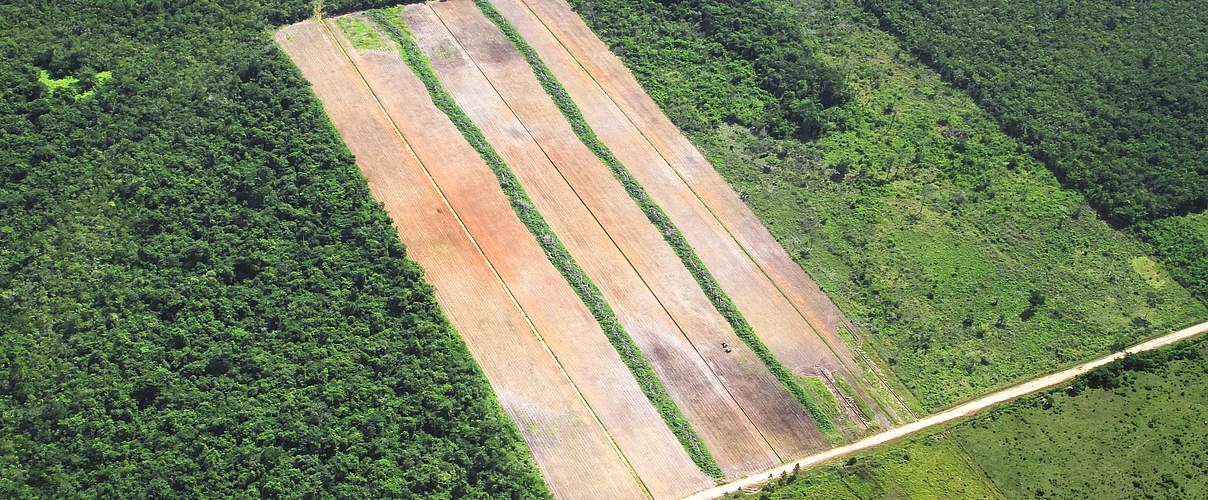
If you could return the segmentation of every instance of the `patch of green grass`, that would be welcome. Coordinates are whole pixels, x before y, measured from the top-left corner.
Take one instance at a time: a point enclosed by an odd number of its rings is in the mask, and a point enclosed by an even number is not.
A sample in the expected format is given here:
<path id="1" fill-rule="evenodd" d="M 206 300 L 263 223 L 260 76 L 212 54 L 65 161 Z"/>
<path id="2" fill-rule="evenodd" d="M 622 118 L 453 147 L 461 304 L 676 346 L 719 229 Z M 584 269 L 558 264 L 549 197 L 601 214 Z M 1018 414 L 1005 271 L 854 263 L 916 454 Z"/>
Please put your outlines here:
<path id="1" fill-rule="evenodd" d="M 1208 475 L 1204 474 L 1208 445 L 1208 433 L 1203 432 L 1208 418 L 1208 341 L 1187 341 L 1168 348 L 1131 357 L 1081 377 L 1065 387 L 1024 398 L 984 416 L 978 416 L 957 427 L 952 433 L 965 443 L 964 447 L 1008 497 L 1085 498 L 1208 498 Z"/>
<path id="2" fill-rule="evenodd" d="M 75 100 L 85 99 L 92 96 L 95 92 L 97 87 L 112 77 L 112 71 L 104 71 L 86 74 L 83 79 L 70 75 L 57 79 L 52 79 L 48 71 L 41 69 L 38 81 L 46 87 L 49 93 L 53 94 L 61 90 L 69 92 Z"/>
<path id="3" fill-rule="evenodd" d="M 810 395 L 811 399 L 817 403 L 821 410 L 834 420 L 840 419 L 842 415 L 836 400 L 821 377 L 811 376 L 800 376 L 796 379 L 803 389 Z"/>
<path id="4" fill-rule="evenodd" d="M 1139 256 L 1131 259 L 1130 263 L 1134 271 L 1144 279 L 1152 288 L 1160 290 L 1171 283 L 1170 276 L 1156 260 L 1148 256 Z"/>
<path id="5" fill-rule="evenodd" d="M 352 15 L 348 15 L 336 18 L 336 24 L 355 48 L 366 50 L 385 50 L 389 47 L 386 40 L 382 39 L 379 35 L 372 27 L 359 17 Z"/>
<path id="6" fill-rule="evenodd" d="M 434 104 L 445 113 L 493 171 L 516 214 L 534 236 L 555 268 L 560 272 L 596 318 L 604 333 L 630 371 L 645 394 L 693 460 L 705 474 L 719 481 L 724 478 L 724 473 L 687 420 L 682 414 L 632 339 L 622 326 L 596 286 L 579 266 L 541 215 L 513 173 L 478 128 L 442 87 L 428 60 L 406 30 L 400 8 L 368 11 L 368 15 L 385 30 L 397 45 L 403 60 L 424 84 Z"/>
<path id="7" fill-rule="evenodd" d="M 1153 252 L 1163 263 L 1166 270 L 1180 283 L 1187 287 L 1198 298 L 1202 301 L 1208 300 L 1208 218 L 1201 214 L 1194 215 L 1169 217 L 1152 222 L 1139 224 L 1132 229 L 1142 240 L 1149 243 Z"/>
<path id="8" fill-rule="evenodd" d="M 850 458 L 780 477 L 759 493 L 761 498 L 1039 498 L 1068 499 L 1101 498 L 1205 498 L 1208 494 L 1208 476 L 1203 475 L 1204 457 L 1208 455 L 1208 435 L 1203 430 L 1208 411 L 1208 340 L 1198 339 L 1128 357 L 1092 371 L 1054 389 L 1024 397 L 972 417 L 860 453 Z"/>
<path id="9" fill-rule="evenodd" d="M 753 495 L 733 494 L 727 498 L 795 499 L 840 500 L 844 499 L 861 500 L 880 498 L 924 499 L 928 498 L 1001 499 L 1003 495 L 970 458 L 957 439 L 941 435 L 919 438 L 909 438 L 807 470 L 789 473 L 763 486 L 761 491 Z"/>

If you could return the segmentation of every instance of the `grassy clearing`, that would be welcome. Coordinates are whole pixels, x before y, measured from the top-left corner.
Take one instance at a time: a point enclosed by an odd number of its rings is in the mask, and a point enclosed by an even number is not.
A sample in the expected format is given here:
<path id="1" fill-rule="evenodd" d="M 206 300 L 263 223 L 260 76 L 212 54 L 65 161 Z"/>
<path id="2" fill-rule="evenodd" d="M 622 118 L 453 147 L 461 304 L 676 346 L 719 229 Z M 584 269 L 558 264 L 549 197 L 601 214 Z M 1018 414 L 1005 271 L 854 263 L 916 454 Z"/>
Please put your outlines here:
<path id="1" fill-rule="evenodd" d="M 758 493 L 760 498 L 1011 498 L 1204 498 L 1208 493 L 1208 476 L 1203 475 L 1208 439 L 1202 428 L 1208 416 L 1208 340 L 1198 339 L 1129 357 L 1085 374 L 1058 388 L 1028 396 L 963 421 L 948 424 L 924 435 L 913 436 L 825 465 L 781 477 Z"/>
<path id="2" fill-rule="evenodd" d="M 944 426 L 932 433 L 907 438 L 854 456 L 842 464 L 834 463 L 783 477 L 762 492 L 769 498 L 1036 498 L 1076 499 L 1089 498 L 1204 498 L 1208 493 L 1208 476 L 1203 475 L 1208 439 L 1202 428 L 1208 416 L 1208 340 L 1198 339 L 1129 357 L 1085 374 L 1058 388 L 1025 397 L 972 418 Z"/>
<path id="3" fill-rule="evenodd" d="M 1062 389 L 1031 396 L 959 426 L 954 433 L 964 443 L 964 447 L 1008 497 L 1086 498 L 1208 498 L 1208 477 L 1202 473 L 1208 465 L 1208 435 L 1203 431 L 1208 414 L 1208 342 L 1197 340 L 1135 356 L 1080 377 Z"/>
<path id="4" fill-rule="evenodd" d="M 380 37 L 377 32 L 364 21 L 361 18 L 349 15 L 336 18 L 336 23 L 346 37 L 355 48 L 366 50 L 385 50 L 389 47 L 388 42 Z"/>
<path id="5" fill-rule="evenodd" d="M 615 178 L 625 187 L 626 191 L 661 234 L 693 276 L 716 309 L 727 321 L 737 334 L 754 352 L 786 389 L 810 414 L 820 429 L 833 444 L 840 444 L 845 440 L 838 433 L 834 423 L 805 390 L 798 386 L 794 375 L 781 363 L 772 354 L 758 338 L 744 318 L 695 253 L 682 234 L 660 207 L 650 199 L 643 188 L 605 145 L 597 137 L 585 120 L 577 106 L 532 48 L 523 39 L 511 24 L 486 0 L 474 0 L 484 15 L 494 23 L 531 66 L 536 77 L 568 121 L 578 137 L 612 172 Z"/>
<path id="6" fill-rule="evenodd" d="M 964 93 L 950 87 L 898 45 L 895 38 L 871 27 L 876 21 L 852 5 L 832 0 L 783 0 L 800 26 L 820 45 L 816 55 L 843 74 L 851 99 L 825 111 L 828 120 L 817 140 L 778 139 L 722 119 L 704 125 L 683 104 L 693 93 L 673 91 L 712 81 L 719 66 L 677 48 L 659 21 L 657 3 L 608 0 L 571 0 L 572 4 L 634 71 L 644 86 L 656 78 L 660 90 L 651 95 L 738 191 L 786 249 L 860 327 L 862 344 L 881 355 L 928 412 L 1013 382 L 1110 351 L 1164 331 L 1203 320 L 1208 311 L 1179 285 L 1153 289 L 1131 266 L 1132 259 L 1146 255 L 1139 243 L 1101 222 L 1079 194 L 1061 188 L 1054 176 Z M 621 18 L 639 7 L 656 13 L 650 17 Z M 689 37 L 691 30 L 677 24 L 674 37 Z"/>
<path id="7" fill-rule="evenodd" d="M 70 75 L 57 79 L 52 79 L 48 71 L 40 70 L 38 82 L 46 88 L 49 94 L 53 94 L 61 90 L 68 92 L 76 100 L 84 99 L 92 96 L 96 92 L 96 88 L 112 77 L 112 71 L 95 72 L 85 69 L 80 78 Z"/>
<path id="8" fill-rule="evenodd" d="M 397 44 L 404 61 L 425 85 L 434 104 L 445 113 L 493 171 L 516 214 L 534 236 L 553 264 L 565 278 L 594 315 L 610 342 L 616 349 L 646 395 L 695 463 L 708 475 L 716 480 L 722 480 L 724 474 L 688 421 L 683 416 L 628 333 L 621 326 L 614 313 L 597 288 L 574 260 L 540 214 L 512 172 L 470 119 L 441 86 L 427 59 L 406 30 L 399 8 L 369 11 L 369 16 L 384 29 Z"/>
<path id="9" fill-rule="evenodd" d="M 804 471 L 787 474 L 764 486 L 761 492 L 754 495 L 732 494 L 730 498 L 757 497 L 761 499 L 815 499 L 819 500 L 844 499 L 861 500 L 877 498 L 901 498 L 920 499 L 931 498 L 998 499 L 1005 497 L 971 459 L 957 439 L 942 434 L 918 438 L 911 438 Z"/>

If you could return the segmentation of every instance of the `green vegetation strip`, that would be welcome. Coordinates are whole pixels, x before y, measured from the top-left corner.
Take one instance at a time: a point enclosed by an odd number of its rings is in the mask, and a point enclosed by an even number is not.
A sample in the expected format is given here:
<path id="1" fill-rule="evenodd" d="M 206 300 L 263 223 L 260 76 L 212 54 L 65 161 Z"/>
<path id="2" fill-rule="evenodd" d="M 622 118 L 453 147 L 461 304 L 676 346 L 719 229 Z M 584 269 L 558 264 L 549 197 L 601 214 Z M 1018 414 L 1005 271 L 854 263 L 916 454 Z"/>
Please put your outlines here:
<path id="1" fill-rule="evenodd" d="M 402 58 L 424 84 L 436 106 L 446 114 L 494 172 L 515 213 L 536 238 L 550 260 L 592 312 L 607 337 L 638 382 L 644 393 L 654 406 L 695 463 L 708 475 L 716 480 L 724 479 L 724 474 L 699 437 L 682 414 L 594 284 L 577 264 L 540 214 L 512 172 L 482 133 L 440 84 L 426 57 L 404 29 L 391 22 L 384 10 L 371 10 L 367 14 L 382 27 L 399 45 Z M 390 10 L 399 18 L 397 8 Z"/>
<path id="2" fill-rule="evenodd" d="M 651 200 L 643 188 L 594 133 L 571 98 L 538 56 L 513 27 L 487 0 L 474 0 L 480 9 L 504 34 L 516 49 L 521 52 L 532 68 L 538 80 L 559 108 L 583 143 L 609 168 L 649 219 L 660 231 L 668 243 L 694 277 L 715 307 L 729 323 L 737 334 L 756 354 L 773 374 L 816 421 L 819 428 L 833 442 L 842 442 L 834 424 L 826 414 L 796 382 L 791 372 L 775 358 L 755 334 L 745 319 L 722 290 L 678 229 L 658 205 Z"/>

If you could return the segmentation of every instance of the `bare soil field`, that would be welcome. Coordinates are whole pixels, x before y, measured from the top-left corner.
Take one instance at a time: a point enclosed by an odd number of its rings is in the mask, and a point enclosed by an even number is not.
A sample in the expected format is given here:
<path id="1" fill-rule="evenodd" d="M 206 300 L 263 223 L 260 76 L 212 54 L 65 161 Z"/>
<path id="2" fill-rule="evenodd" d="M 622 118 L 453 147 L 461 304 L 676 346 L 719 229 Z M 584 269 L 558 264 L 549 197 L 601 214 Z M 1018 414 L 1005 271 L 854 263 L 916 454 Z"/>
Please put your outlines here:
<path id="1" fill-rule="evenodd" d="M 534 77 L 526 62 L 471 2 L 446 2 L 437 4 L 409 6 L 403 15 L 409 28 L 431 61 L 442 83 L 508 163 L 566 247 L 597 285 L 684 413 L 729 476 L 760 463 L 780 462 L 772 447 L 787 456 L 820 440 L 812 421 L 729 328 L 658 233 L 602 164 L 582 145 Z M 735 348 L 728 354 L 720 346 L 723 341 Z"/>
<path id="2" fill-rule="evenodd" d="M 333 19 L 327 21 L 344 49 L 433 180 L 555 356 L 654 497 L 676 498 L 712 485 L 711 480 L 699 470 L 642 391 L 588 309 L 546 257 L 528 229 L 516 218 L 494 174 L 444 113 L 433 105 L 422 82 L 407 67 L 392 43 L 389 50 L 360 50 L 342 37 Z"/>
<path id="3" fill-rule="evenodd" d="M 537 18 L 613 102 L 643 137 L 675 171 L 758 267 L 826 343 L 850 373 L 859 373 L 853 352 L 838 334 L 840 327 L 856 333 L 850 322 L 819 287 L 791 258 L 729 185 L 649 97 L 623 64 L 563 0 L 506 0 L 493 3 L 520 30 L 522 7 Z M 800 341 L 786 343 L 779 336 L 761 337 L 772 352 L 795 372 L 803 365 L 795 361 L 802 356 L 793 352 Z M 521 32 L 531 44 L 536 31 L 530 28 Z M 597 129 L 602 139 L 619 155 L 619 146 L 615 146 Z M 685 227 L 680 227 L 695 247 L 696 242 Z M 737 301 L 742 294 L 730 293 L 731 299 Z M 669 212 L 678 226 L 682 221 Z M 647 186 L 654 197 L 654 186 Z"/>
<path id="4" fill-rule="evenodd" d="M 586 121 L 653 199 L 668 215 L 727 294 L 743 314 L 756 334 L 782 363 L 797 376 L 845 377 L 850 386 L 860 391 L 855 379 L 861 375 L 847 349 L 838 352 L 847 359 L 842 362 L 813 327 L 686 182 L 575 58 L 522 0 L 496 0 L 492 2 L 534 49 L 579 107 Z M 844 405 L 848 420 L 862 429 L 867 427 L 851 405 Z M 882 426 L 889 426 L 889 420 L 879 411 L 875 417 Z M 867 405 L 876 409 L 876 403 L 865 396 Z M 832 387 L 833 394 L 841 400 L 842 394 Z M 722 187 L 732 195 L 734 191 L 726 184 Z M 646 93 L 640 88 L 624 90 Z M 658 118 L 647 118 L 653 124 Z"/>
<path id="5" fill-rule="evenodd" d="M 490 381 L 500 403 L 521 431 L 552 491 L 561 498 L 594 497 L 638 498 L 646 495 L 617 448 L 545 346 L 495 270 L 424 173 L 421 165 L 328 31 L 319 23 L 308 21 L 282 28 L 275 38 L 303 72 L 367 178 L 372 192 L 392 216 L 410 256 L 424 267 L 426 279 L 435 286 L 437 299 Z"/>

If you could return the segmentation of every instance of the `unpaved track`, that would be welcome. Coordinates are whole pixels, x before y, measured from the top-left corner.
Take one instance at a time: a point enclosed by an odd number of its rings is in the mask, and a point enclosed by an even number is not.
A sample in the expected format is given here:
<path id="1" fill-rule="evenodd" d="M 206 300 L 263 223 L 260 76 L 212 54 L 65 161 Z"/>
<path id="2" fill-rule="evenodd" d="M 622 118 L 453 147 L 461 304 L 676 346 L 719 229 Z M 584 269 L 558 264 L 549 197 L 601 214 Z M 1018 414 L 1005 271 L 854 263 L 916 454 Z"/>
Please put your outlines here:
<path id="1" fill-rule="evenodd" d="M 546 257 L 532 235 L 514 214 L 492 171 L 463 137 L 446 115 L 433 105 L 423 84 L 403 62 L 393 44 L 387 51 L 358 50 L 338 35 L 345 50 L 444 195 L 524 311 L 653 496 L 657 498 L 676 498 L 714 484 L 693 462 L 642 391 L 588 309 Z M 327 21 L 333 32 L 340 33 L 333 20 Z"/>
<path id="2" fill-rule="evenodd" d="M 689 500 L 701 500 L 717 498 L 734 491 L 766 482 L 770 476 L 778 476 L 799 467 L 803 469 L 823 462 L 882 444 L 951 420 L 971 415 L 988 407 L 1054 386 L 1128 355 L 1150 350 L 1164 346 L 1208 332 L 1208 321 L 1140 344 L 1120 352 L 1052 374 L 1038 378 L 961 405 L 954 408 L 858 441 L 850 444 L 820 453 L 688 496 Z"/>
<path id="3" fill-rule="evenodd" d="M 784 420 L 812 425 L 796 405 L 750 352 L 744 349 L 664 242 L 603 166 L 584 148 L 536 81 L 526 63 L 469 1 L 407 6 L 404 16 L 418 43 L 429 57 L 444 87 L 475 122 L 506 161 L 573 256 L 595 282 L 679 406 L 727 474 L 732 477 L 780 460 L 758 431 L 775 439 L 809 430 L 794 431 Z M 441 16 L 465 15 L 485 30 L 466 40 L 477 53 L 480 43 L 490 48 L 483 59 L 473 60 L 448 30 L 430 7 L 441 9 Z M 573 190 L 569 177 L 595 171 L 616 187 L 600 186 L 590 192 Z M 730 358 L 721 358 L 720 339 L 724 339 L 736 347 Z M 502 69 L 509 77 L 488 80 L 484 73 Z M 621 197 L 590 199 L 611 189 L 621 192 Z M 700 300 L 685 301 L 695 289 Z"/>
<path id="4" fill-rule="evenodd" d="M 766 346 L 795 375 L 844 377 L 851 386 L 859 389 L 853 376 L 822 338 L 743 249 L 722 224 L 604 91 L 533 13 L 522 0 L 494 0 L 492 2 L 534 49 L 578 106 L 587 122 L 600 138 L 643 186 L 654 202 L 661 206 Z M 864 419 L 850 410 L 847 418 L 859 427 L 864 427 Z M 878 423 L 888 428 L 889 421 L 878 413 Z M 865 396 L 866 403 L 875 408 L 876 404 Z M 852 410 L 852 405 L 843 405 L 844 409 Z"/>
<path id="5" fill-rule="evenodd" d="M 431 184 L 359 75 L 321 24 L 308 21 L 282 28 L 275 38 L 303 72 L 367 178 L 372 192 L 392 216 L 410 256 L 425 268 L 425 278 L 434 285 L 436 297 L 490 381 L 500 403 L 521 431 L 551 489 L 561 498 L 600 496 L 623 498 L 641 498 L 644 493 L 605 432 L 541 342 L 488 263 Z"/>
<path id="6" fill-rule="evenodd" d="M 522 0 L 557 38 L 608 95 L 644 137 L 673 168 L 776 286 L 819 333 L 849 370 L 855 368 L 854 355 L 837 333 L 838 328 L 848 326 L 848 321 L 830 299 L 787 253 L 734 191 L 650 98 L 623 64 L 563 0 Z M 779 358 L 784 350 L 772 350 Z M 500 9 L 509 2 L 499 2 Z"/>

